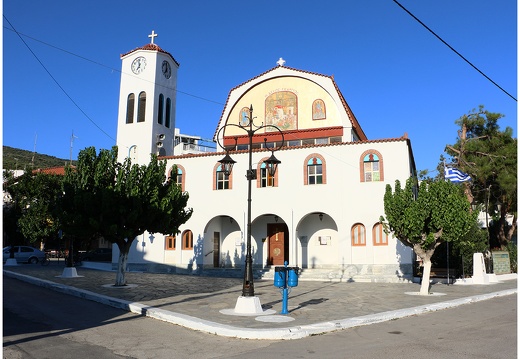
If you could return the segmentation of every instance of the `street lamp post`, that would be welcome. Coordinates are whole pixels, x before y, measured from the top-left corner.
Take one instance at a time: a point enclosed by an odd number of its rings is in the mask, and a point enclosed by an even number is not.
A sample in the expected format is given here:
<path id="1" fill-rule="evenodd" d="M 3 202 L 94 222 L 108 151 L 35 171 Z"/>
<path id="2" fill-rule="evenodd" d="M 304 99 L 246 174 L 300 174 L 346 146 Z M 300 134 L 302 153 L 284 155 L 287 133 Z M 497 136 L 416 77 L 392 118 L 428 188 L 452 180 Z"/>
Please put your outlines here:
<path id="1" fill-rule="evenodd" d="M 253 121 L 253 108 L 251 104 L 249 110 L 248 125 L 240 123 L 238 125 L 234 124 L 228 124 L 223 126 L 219 131 L 217 137 L 217 141 L 219 141 L 220 131 L 229 126 L 235 126 L 247 132 L 248 138 L 248 158 L 249 162 L 246 177 L 248 181 L 247 212 L 247 226 L 246 249 L 246 255 L 244 276 L 242 294 L 243 297 L 254 297 L 254 286 L 251 249 L 251 205 L 252 201 L 251 197 L 252 181 L 257 178 L 256 170 L 252 169 L 252 152 L 253 136 L 259 129 L 272 128 L 280 132 L 282 139 L 281 144 L 275 148 L 269 148 L 272 153 L 270 157 L 264 161 L 266 165 L 269 176 L 273 177 L 276 174 L 277 166 L 282 162 L 274 156 L 274 152 L 280 149 L 284 143 L 284 137 L 282 132 L 277 126 L 271 125 L 254 126 Z M 230 157 L 227 148 L 225 158 L 220 161 L 225 175 L 230 175 L 232 171 L 233 166 L 236 162 Z M 220 146 L 225 149 L 225 147 L 219 142 Z M 264 140 L 267 146 L 267 139 Z M 236 138 L 235 145 L 236 147 Z"/>

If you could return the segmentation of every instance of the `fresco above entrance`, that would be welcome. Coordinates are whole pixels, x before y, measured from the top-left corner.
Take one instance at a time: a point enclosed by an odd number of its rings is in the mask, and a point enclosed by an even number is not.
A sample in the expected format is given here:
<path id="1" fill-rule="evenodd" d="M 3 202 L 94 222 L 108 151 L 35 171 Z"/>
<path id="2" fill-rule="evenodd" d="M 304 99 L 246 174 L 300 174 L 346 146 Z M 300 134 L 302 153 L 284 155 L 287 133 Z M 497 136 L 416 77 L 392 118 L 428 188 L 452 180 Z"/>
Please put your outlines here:
<path id="1" fill-rule="evenodd" d="M 266 125 L 274 125 L 283 131 L 290 130 L 296 130 L 298 127 L 298 119 L 297 96 L 293 92 L 287 91 L 278 91 L 268 96 L 265 101 L 265 117 Z M 266 131 L 277 131 L 267 127 Z"/>

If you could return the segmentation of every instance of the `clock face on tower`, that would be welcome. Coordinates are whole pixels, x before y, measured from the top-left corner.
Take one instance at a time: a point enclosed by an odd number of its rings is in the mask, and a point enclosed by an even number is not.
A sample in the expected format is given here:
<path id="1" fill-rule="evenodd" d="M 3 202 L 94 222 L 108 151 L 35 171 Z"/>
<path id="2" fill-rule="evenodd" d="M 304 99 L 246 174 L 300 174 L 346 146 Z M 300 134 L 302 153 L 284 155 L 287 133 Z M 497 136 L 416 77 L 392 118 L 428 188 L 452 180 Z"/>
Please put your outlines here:
<path id="1" fill-rule="evenodd" d="M 162 64 L 162 72 L 165 77 L 165 78 L 169 79 L 171 76 L 171 66 L 168 61 L 163 61 Z"/>
<path id="2" fill-rule="evenodd" d="M 141 73 L 145 69 L 146 65 L 146 59 L 143 57 L 137 57 L 132 63 L 131 68 L 134 73 L 137 74 Z"/>

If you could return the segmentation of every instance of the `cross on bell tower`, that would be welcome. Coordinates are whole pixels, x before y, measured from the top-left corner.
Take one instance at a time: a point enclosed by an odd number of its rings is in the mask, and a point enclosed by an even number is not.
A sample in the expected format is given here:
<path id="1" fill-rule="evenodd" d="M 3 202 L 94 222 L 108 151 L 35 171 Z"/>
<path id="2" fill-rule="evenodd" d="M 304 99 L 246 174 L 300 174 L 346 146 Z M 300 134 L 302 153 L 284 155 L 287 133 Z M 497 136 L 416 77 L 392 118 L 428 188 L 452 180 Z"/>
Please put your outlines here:
<path id="1" fill-rule="evenodd" d="M 148 36 L 150 39 L 151 37 L 151 44 L 154 44 L 154 38 L 158 36 L 158 34 L 155 34 L 154 30 L 151 31 L 153 32 L 149 35 Z"/>

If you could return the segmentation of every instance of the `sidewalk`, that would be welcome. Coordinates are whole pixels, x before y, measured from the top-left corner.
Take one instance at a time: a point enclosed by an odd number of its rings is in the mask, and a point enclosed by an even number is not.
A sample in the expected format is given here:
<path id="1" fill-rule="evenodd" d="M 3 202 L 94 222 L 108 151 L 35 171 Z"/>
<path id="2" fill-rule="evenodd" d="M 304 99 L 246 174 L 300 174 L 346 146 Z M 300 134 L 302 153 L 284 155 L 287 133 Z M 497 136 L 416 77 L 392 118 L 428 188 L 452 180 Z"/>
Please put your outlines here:
<path id="1" fill-rule="evenodd" d="M 419 291 L 419 284 L 407 283 L 374 283 L 302 281 L 290 291 L 288 304 L 289 314 L 280 316 L 282 297 L 280 290 L 273 285 L 272 281 L 258 280 L 254 282 L 256 296 L 260 299 L 263 309 L 273 309 L 277 314 L 262 316 L 239 316 L 222 314 L 220 310 L 233 309 L 242 291 L 242 279 L 131 272 L 126 274 L 128 286 L 121 288 L 114 287 L 116 272 L 77 267 L 78 278 L 60 278 L 64 268 L 63 263 L 52 262 L 49 266 L 22 264 L 15 266 L 4 266 L 4 276 L 12 277 L 69 294 L 78 296 L 196 330 L 223 336 L 250 339 L 296 339 L 341 329 L 370 324 L 453 307 L 498 296 L 517 294 L 517 274 L 498 276 L 500 283 L 485 285 L 456 285 L 434 284 L 431 288 L 432 295 L 426 296 L 411 295 Z"/>

